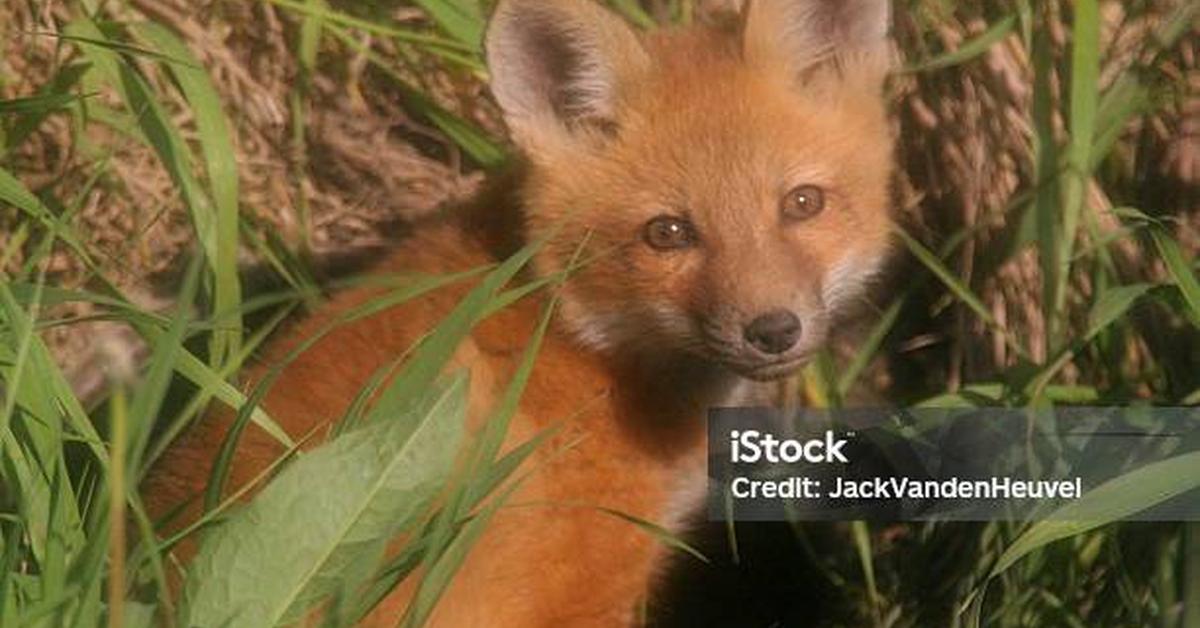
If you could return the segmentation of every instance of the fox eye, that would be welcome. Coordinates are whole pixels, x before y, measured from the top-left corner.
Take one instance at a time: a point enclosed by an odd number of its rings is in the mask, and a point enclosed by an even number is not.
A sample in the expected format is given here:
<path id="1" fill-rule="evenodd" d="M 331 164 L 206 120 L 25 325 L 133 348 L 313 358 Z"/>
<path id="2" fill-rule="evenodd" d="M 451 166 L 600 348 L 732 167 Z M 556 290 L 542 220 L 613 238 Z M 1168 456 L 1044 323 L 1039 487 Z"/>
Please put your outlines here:
<path id="1" fill-rule="evenodd" d="M 781 210 L 784 216 L 793 220 L 804 220 L 814 217 L 823 210 L 825 203 L 823 190 L 817 186 L 805 184 L 795 187 L 784 196 L 781 202 Z"/>
<path id="2" fill-rule="evenodd" d="M 666 215 L 662 215 L 652 219 L 645 225 L 643 235 L 646 242 L 651 248 L 662 251 L 686 248 L 695 244 L 696 238 L 695 230 L 691 223 L 685 219 Z"/>

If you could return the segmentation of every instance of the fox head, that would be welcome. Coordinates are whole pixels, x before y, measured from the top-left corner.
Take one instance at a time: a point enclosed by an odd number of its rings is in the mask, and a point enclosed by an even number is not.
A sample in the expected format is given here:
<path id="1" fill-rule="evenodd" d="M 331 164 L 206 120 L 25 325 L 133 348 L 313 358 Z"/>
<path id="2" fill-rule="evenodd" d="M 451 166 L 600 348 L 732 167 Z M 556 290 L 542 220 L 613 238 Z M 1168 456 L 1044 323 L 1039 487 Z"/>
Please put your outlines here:
<path id="1" fill-rule="evenodd" d="M 887 38 L 889 12 L 886 0 L 748 0 L 736 20 L 643 35 L 589 0 L 500 0 L 485 41 L 493 91 L 528 168 L 524 199 L 529 233 L 558 229 L 558 236 L 538 253 L 535 268 L 544 275 L 565 268 L 586 239 L 587 251 L 600 253 L 571 277 L 563 290 L 561 318 L 580 341 L 597 349 L 631 355 L 693 354 L 759 381 L 786 375 L 801 365 L 825 342 L 832 319 L 860 296 L 865 283 L 878 271 L 888 247 L 892 141 L 881 89 L 893 56 Z"/>

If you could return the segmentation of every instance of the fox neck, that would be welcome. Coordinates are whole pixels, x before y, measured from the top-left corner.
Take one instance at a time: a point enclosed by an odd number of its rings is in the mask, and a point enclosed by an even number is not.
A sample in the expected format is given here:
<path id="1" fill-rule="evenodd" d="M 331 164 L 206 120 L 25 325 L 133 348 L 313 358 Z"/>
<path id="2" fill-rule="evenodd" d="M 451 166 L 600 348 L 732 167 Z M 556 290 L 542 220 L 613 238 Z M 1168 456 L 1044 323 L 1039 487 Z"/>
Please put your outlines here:
<path id="1" fill-rule="evenodd" d="M 623 429 L 627 430 L 657 456 L 669 458 L 674 453 L 686 452 L 693 445 L 703 442 L 708 408 L 731 403 L 744 380 L 720 366 L 691 355 L 679 355 L 653 360 L 622 359 L 616 356 L 607 357 L 613 361 L 614 395 Z"/>

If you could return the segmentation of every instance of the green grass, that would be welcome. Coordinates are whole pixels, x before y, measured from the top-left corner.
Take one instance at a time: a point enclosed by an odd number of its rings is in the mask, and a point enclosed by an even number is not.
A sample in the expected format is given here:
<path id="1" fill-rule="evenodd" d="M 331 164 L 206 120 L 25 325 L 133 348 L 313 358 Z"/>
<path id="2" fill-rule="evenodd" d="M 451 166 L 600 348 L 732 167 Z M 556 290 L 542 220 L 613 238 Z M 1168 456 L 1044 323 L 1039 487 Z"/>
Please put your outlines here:
<path id="1" fill-rule="evenodd" d="M 502 264 L 457 277 L 386 277 L 388 290 L 332 327 L 460 280 L 477 282 L 459 306 L 406 356 L 371 379 L 332 440 L 304 455 L 258 403 L 283 365 L 248 392 L 234 386 L 236 372 L 278 323 L 316 296 L 303 242 L 295 251 L 247 218 L 234 155 L 238 104 L 224 101 L 192 45 L 161 23 L 114 21 L 122 13 L 103 3 L 70 2 L 56 36 L 63 56 L 35 92 L 0 103 L 0 223 L 7 229 L 0 261 L 0 613 L 4 625 L 274 625 L 293 621 L 323 604 L 329 626 L 353 623 L 405 577 L 421 579 L 403 625 L 420 626 L 494 513 L 519 484 L 518 466 L 548 442 L 548 432 L 501 456 L 499 448 L 553 310 L 549 307 L 503 399 L 474 439 L 463 430 L 467 382 L 461 373 L 444 372 L 453 349 L 480 319 L 531 290 L 554 290 L 565 274 L 526 287 L 509 285 L 538 243 Z M 934 82 L 979 62 L 1000 41 L 1016 42 L 1034 67 L 1025 166 L 1032 175 L 999 210 L 1013 229 L 1011 240 L 980 240 L 976 226 L 934 235 L 899 226 L 897 238 L 916 269 L 913 280 L 886 302 L 853 356 L 825 356 L 804 375 L 810 400 L 835 407 L 865 388 L 871 365 L 897 358 L 907 322 L 956 311 L 980 338 L 998 336 L 1015 362 L 951 388 L 929 382 L 883 392 L 893 401 L 917 405 L 1200 404 L 1196 340 L 1200 322 L 1200 280 L 1172 214 L 1140 203 L 1129 173 L 1144 168 L 1129 124 L 1160 114 L 1180 96 L 1161 76 L 1169 52 L 1199 13 L 1186 3 L 1161 21 L 1136 58 L 1102 83 L 1100 68 L 1109 66 L 1097 3 L 989 5 L 979 13 L 988 24 L 944 51 L 932 35 L 936 19 L 955 10 L 935 0 L 911 0 L 896 7 L 913 15 L 918 35 L 905 51 L 907 79 Z M 1074 505 L 1087 523 L 909 525 L 897 544 L 882 541 L 889 527 L 854 523 L 843 548 L 828 550 L 828 577 L 858 604 L 864 622 L 882 626 L 1099 625 L 1193 626 L 1200 622 L 1200 524 L 1137 526 L 1119 521 L 1164 496 L 1200 486 L 1200 458 L 1179 457 L 1117 479 Z M 311 80 L 332 69 L 328 58 L 358 56 L 402 98 L 406 112 L 440 132 L 482 169 L 505 163 L 504 141 L 411 78 L 414 60 L 466 82 L 485 78 L 479 42 L 489 3 L 472 0 L 417 0 L 428 21 L 396 23 L 381 12 L 318 0 L 267 0 L 291 26 L 299 73 L 290 104 L 293 150 L 304 154 Z M 148 311 L 120 289 L 114 261 L 98 253 L 80 219 L 89 189 L 110 184 L 118 149 L 90 145 L 86 133 L 99 127 L 122 143 L 150 150 L 185 210 L 197 248 L 167 311 Z M 134 487 L 174 437 L 213 403 L 235 409 L 238 425 L 211 477 L 201 522 L 166 538 L 147 514 Z M 69 303 L 91 303 L 100 318 L 129 324 L 150 349 L 144 363 L 130 365 L 118 350 L 110 357 L 100 402 L 85 406 L 52 358 L 45 332 L 80 323 L 55 313 Z M 980 273 L 966 274 L 962 255 L 991 270 L 1032 249 L 1041 257 L 1042 284 L 1031 291 L 1048 334 L 1042 358 L 1022 330 L 997 318 Z M 277 474 L 245 508 L 223 492 L 237 435 L 253 422 L 289 448 L 272 469 Z M 80 149 L 81 185 L 52 180 L 33 189 L 19 151 L 47 121 L 66 118 Z M 239 275 L 239 252 L 249 252 L 275 271 L 285 289 L 267 294 L 250 293 Z M 693 3 L 682 0 L 657 13 L 632 0 L 610 3 L 635 25 L 652 28 L 657 15 L 692 20 Z M 54 259 L 63 255 L 83 268 L 88 280 L 68 289 L 51 280 Z M 186 568 L 172 561 L 170 547 L 205 530 L 200 556 Z M 649 521 L 629 524 L 693 552 Z M 1122 202 L 1115 209 L 1091 206 L 1091 188 Z M 347 480 L 344 468 L 365 463 L 371 481 Z M 1052 37 L 1051 22 L 1062 18 L 1070 36 L 1063 46 Z M 184 597 L 172 599 L 166 582 L 178 574 L 186 583 Z M 1130 253 L 1144 272 L 1132 277 L 1116 258 Z M 1110 211 L 1119 229 L 1104 231 L 1096 210 Z M 1121 359 L 1139 347 L 1143 362 L 1132 370 Z M 304 229 L 312 220 L 301 196 L 299 212 Z M 397 553 L 387 547 L 397 535 L 406 541 Z M 951 545 L 965 549 L 950 557 L 937 555 Z M 187 381 L 183 400 L 170 391 Z M 303 159 L 289 176 L 304 177 Z"/>

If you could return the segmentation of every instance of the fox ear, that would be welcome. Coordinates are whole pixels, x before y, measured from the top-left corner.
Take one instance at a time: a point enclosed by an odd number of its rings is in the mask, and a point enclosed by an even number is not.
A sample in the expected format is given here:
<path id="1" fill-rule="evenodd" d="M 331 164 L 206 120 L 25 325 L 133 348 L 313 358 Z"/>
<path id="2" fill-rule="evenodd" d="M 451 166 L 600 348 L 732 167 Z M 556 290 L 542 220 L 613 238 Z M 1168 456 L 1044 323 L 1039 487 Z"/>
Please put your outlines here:
<path id="1" fill-rule="evenodd" d="M 880 81 L 891 66 L 892 56 L 888 36 L 890 21 L 890 0 L 747 0 L 744 9 L 744 54 L 749 61 L 773 67 L 785 67 L 799 77 L 819 67 L 828 67 L 831 62 L 835 68 L 860 62 L 877 69 Z"/>
<path id="2" fill-rule="evenodd" d="M 634 32 L 619 18 L 589 0 L 501 0 L 493 15 L 486 35 L 486 51 L 493 93 L 517 142 L 528 148 L 548 135 L 576 132 L 586 129 L 610 130 L 616 126 L 621 92 L 646 69 L 650 60 Z"/>

